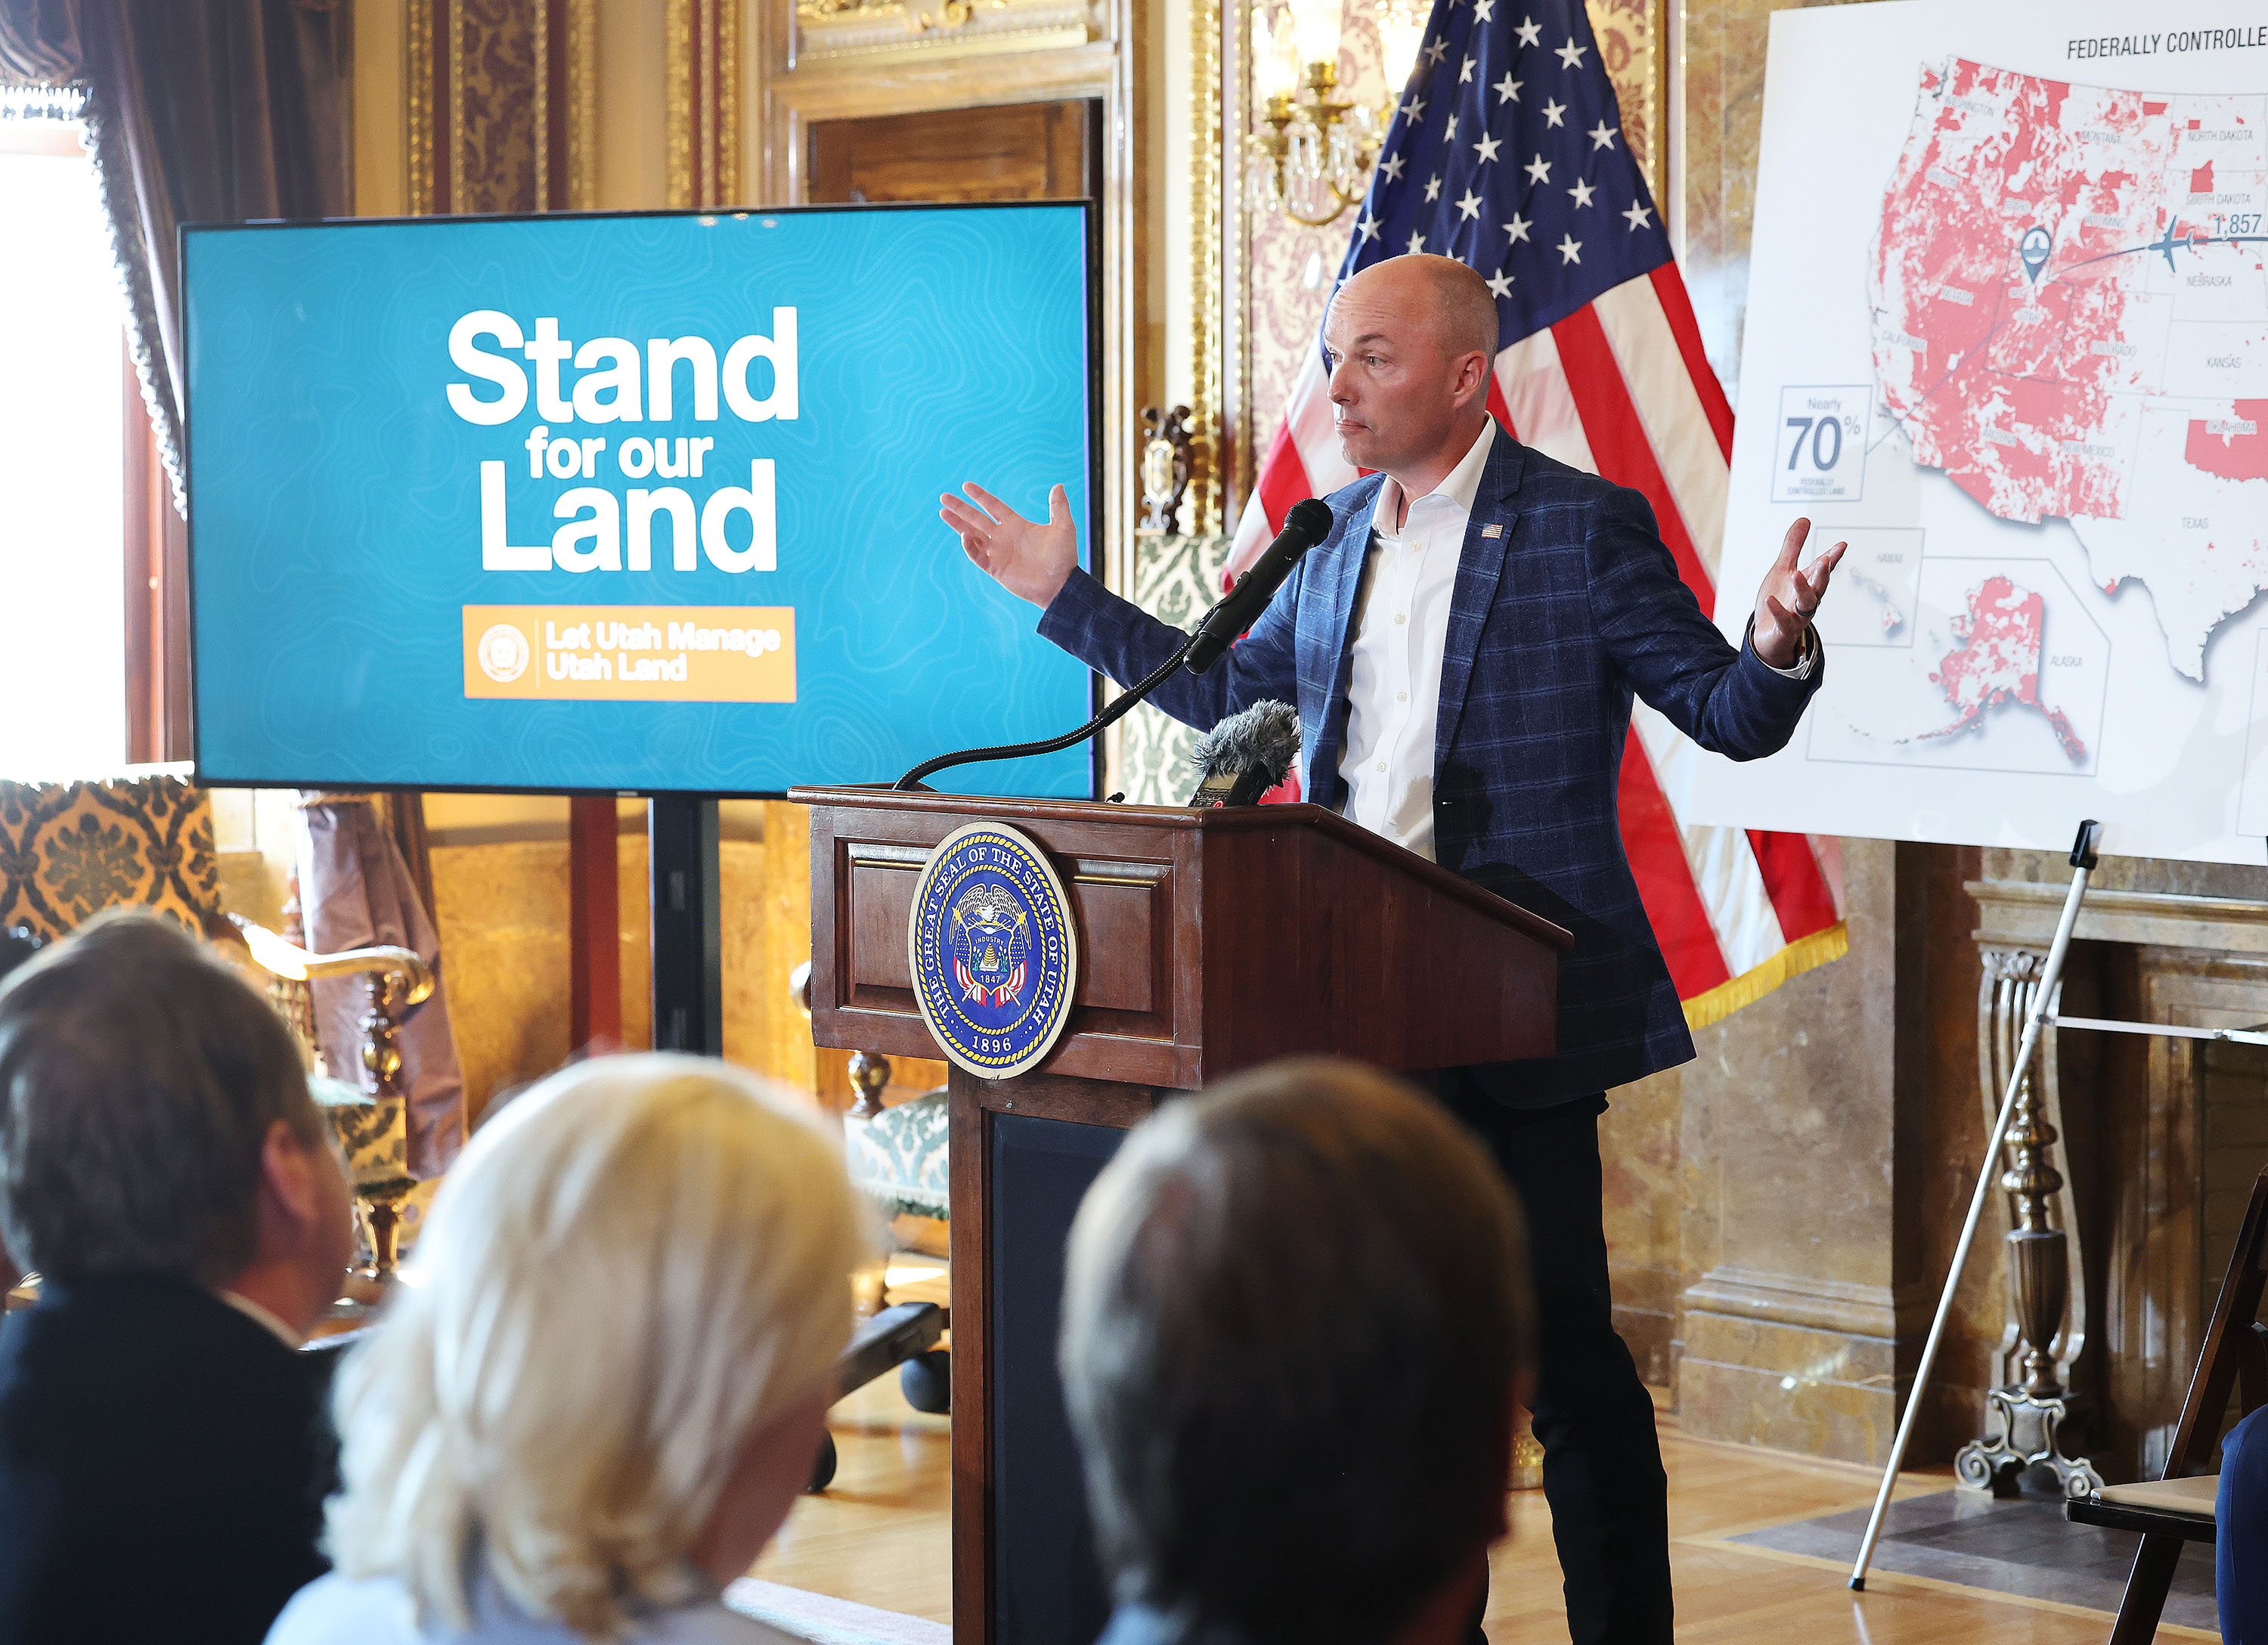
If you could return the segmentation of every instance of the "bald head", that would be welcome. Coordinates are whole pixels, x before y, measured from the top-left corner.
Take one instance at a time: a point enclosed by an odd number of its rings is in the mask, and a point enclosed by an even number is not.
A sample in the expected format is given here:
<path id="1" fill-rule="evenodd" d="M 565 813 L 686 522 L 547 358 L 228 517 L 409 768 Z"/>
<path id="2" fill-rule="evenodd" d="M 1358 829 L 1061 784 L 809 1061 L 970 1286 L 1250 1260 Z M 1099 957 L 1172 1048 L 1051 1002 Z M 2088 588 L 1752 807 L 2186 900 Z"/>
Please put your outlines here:
<path id="1" fill-rule="evenodd" d="M 1354 467 L 1388 472 L 1411 498 L 1429 492 L 1469 450 L 1481 432 L 1499 330 L 1496 306 L 1487 284 L 1474 269 L 1453 258 L 1418 254 L 1388 259 L 1359 271 L 1334 293 L 1323 334 L 1331 363 L 1330 395 L 1343 454 Z"/>
<path id="2" fill-rule="evenodd" d="M 1499 328 L 1496 303 L 1484 278 L 1471 266 L 1455 258 L 1428 254 L 1411 254 L 1387 259 L 1359 271 L 1340 288 L 1333 304 L 1351 299 L 1399 308 L 1404 314 L 1429 324 L 1444 356 L 1451 358 L 1476 350 L 1492 360 L 1497 350 Z"/>

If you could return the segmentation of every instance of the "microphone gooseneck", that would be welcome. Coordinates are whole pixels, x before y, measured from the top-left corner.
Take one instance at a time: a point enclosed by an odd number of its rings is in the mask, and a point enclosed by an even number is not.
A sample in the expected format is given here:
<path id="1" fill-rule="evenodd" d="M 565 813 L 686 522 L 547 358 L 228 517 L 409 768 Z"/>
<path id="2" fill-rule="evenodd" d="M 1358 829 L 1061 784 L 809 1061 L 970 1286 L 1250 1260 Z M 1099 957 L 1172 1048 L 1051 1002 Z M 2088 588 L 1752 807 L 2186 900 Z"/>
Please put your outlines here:
<path id="1" fill-rule="evenodd" d="M 1119 697 L 1086 724 L 1057 737 L 1033 742 L 971 749 L 935 756 L 910 770 L 892 786 L 897 792 L 911 791 L 932 773 L 959 765 L 1045 755 L 1071 746 L 1110 725 L 1142 701 L 1181 665 L 1195 639 L 1186 637 L 1160 667 L 1134 687 Z"/>
<path id="2" fill-rule="evenodd" d="M 1077 729 L 1044 741 L 963 750 L 932 757 L 910 770 L 893 786 L 894 792 L 911 791 L 937 771 L 964 764 L 1034 756 L 1058 751 L 1084 740 L 1117 720 L 1150 695 L 1178 668 L 1187 664 L 1193 673 L 1202 674 L 1258 616 L 1300 557 L 1329 533 L 1334 520 L 1329 506 L 1312 498 L 1292 505 L 1283 530 L 1233 590 L 1207 612 L 1196 632 L 1185 638 L 1157 668 Z M 1210 648 L 1202 664 L 1190 660 L 1202 646 Z"/>
<path id="3" fill-rule="evenodd" d="M 1334 520 L 1329 506 L 1311 498 L 1292 506 L 1279 534 L 1224 599 L 1216 604 L 1203 620 L 1183 665 L 1194 675 L 1204 675 L 1257 619 L 1302 555 L 1329 534 Z"/>

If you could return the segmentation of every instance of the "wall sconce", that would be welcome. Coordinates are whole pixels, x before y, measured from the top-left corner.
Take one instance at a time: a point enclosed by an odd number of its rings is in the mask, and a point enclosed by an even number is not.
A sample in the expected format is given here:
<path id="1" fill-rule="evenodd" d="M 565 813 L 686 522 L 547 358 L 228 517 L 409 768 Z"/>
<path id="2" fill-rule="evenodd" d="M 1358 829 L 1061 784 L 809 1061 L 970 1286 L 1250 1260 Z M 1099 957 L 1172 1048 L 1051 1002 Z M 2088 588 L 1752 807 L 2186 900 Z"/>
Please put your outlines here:
<path id="1" fill-rule="evenodd" d="M 1266 130 L 1257 136 L 1256 182 L 1269 209 L 1305 227 L 1326 226 L 1363 199 L 1381 144 L 1399 101 L 1398 92 L 1377 108 L 1336 97 L 1342 0 L 1290 0 L 1271 10 L 1263 0 L 1254 16 L 1253 47 L 1256 87 L 1262 99 Z M 1421 0 L 1378 0 L 1373 11 L 1383 49 L 1382 64 L 1388 86 L 1404 86 L 1414 66 L 1426 20 Z"/>

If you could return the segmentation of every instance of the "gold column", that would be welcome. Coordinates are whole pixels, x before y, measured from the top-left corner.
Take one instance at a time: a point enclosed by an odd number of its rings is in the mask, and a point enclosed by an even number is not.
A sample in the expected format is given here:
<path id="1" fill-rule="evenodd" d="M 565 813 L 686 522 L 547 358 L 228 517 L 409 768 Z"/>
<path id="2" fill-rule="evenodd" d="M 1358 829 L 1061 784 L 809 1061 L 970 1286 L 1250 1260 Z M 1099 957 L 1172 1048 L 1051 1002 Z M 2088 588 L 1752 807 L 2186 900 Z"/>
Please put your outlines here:
<path id="1" fill-rule="evenodd" d="M 667 58 L 664 87 L 667 114 L 667 200 L 672 208 L 723 207 L 741 203 L 738 171 L 738 7 L 736 0 L 667 0 Z"/>
<path id="2" fill-rule="evenodd" d="M 1222 123 L 1223 105 L 1219 44 L 1220 20 L 1219 0 L 1190 0 L 1189 20 L 1192 83 L 1190 104 L 1191 269 L 1190 481 L 1182 524 L 1189 535 L 1213 535 L 1223 530 L 1223 458 L 1226 454 L 1219 368 L 1222 278 L 1220 247 Z"/>

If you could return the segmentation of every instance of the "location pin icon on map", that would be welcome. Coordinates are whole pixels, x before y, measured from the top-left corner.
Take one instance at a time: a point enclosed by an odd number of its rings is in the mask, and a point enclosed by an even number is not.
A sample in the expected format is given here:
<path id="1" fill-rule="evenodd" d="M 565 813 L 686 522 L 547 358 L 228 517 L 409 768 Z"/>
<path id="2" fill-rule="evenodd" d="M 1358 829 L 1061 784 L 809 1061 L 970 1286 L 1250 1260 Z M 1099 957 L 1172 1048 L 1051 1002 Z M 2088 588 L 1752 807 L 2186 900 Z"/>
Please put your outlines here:
<path id="1" fill-rule="evenodd" d="M 2026 232 L 2020 243 L 2020 255 L 2028 277 L 2036 283 L 2041 270 L 2047 262 L 2051 248 L 2051 238 L 2044 229 L 2035 225 Z"/>

